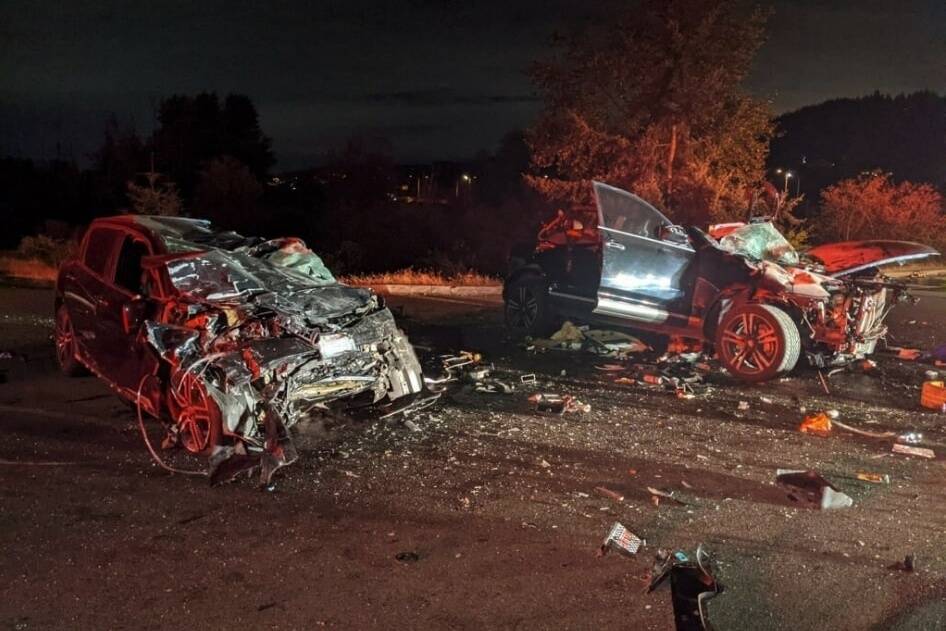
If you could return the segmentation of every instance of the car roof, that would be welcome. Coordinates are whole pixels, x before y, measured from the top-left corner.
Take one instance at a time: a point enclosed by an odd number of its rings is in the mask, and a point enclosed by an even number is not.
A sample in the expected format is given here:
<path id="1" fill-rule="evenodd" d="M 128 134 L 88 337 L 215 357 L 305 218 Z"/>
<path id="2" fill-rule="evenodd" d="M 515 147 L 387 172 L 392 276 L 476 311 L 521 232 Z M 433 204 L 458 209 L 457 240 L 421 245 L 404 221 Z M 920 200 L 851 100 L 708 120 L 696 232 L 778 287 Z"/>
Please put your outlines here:
<path id="1" fill-rule="evenodd" d="M 180 237 L 184 234 L 197 230 L 212 231 L 210 220 L 182 217 L 173 217 L 154 215 L 145 215 L 125 214 L 98 218 L 92 223 L 108 223 L 129 226 L 137 226 L 148 229 L 158 235 Z"/>
<path id="2" fill-rule="evenodd" d="M 152 215 L 137 215 L 127 214 L 94 219 L 92 225 L 119 226 L 137 230 L 147 235 L 161 249 L 169 252 L 185 250 L 190 251 L 201 249 L 208 245 L 221 245 L 225 242 L 244 241 L 244 237 L 231 232 L 221 232 L 214 227 L 209 220 L 184 217 L 172 217 Z"/>

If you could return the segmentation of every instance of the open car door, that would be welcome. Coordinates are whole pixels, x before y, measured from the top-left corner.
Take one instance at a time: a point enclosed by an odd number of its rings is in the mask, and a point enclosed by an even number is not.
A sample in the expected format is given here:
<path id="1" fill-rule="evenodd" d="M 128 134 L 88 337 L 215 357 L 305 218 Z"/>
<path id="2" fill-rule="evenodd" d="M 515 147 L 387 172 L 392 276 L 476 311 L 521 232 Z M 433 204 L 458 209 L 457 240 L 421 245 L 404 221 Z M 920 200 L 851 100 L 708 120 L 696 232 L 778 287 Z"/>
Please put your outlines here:
<path id="1" fill-rule="evenodd" d="M 626 191 L 598 182 L 593 182 L 598 214 L 599 232 L 602 243 L 602 271 L 594 313 L 656 324 L 666 321 L 671 311 L 670 305 L 684 296 L 686 288 L 682 287 L 684 270 L 692 263 L 695 251 L 687 245 L 661 240 L 661 232 L 674 225 L 661 212 L 640 198 Z"/>

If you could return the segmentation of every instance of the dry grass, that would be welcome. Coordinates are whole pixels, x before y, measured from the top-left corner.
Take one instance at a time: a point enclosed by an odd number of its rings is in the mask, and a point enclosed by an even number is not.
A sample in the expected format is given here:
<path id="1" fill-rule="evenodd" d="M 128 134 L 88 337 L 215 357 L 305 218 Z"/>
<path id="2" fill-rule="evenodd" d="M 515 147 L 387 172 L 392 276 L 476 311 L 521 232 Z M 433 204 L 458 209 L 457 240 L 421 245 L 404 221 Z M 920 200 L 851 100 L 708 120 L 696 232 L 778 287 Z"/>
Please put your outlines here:
<path id="1" fill-rule="evenodd" d="M 441 273 L 427 270 L 416 270 L 408 268 L 402 270 L 383 273 L 346 276 L 340 279 L 347 284 L 359 286 L 386 285 L 421 285 L 444 286 L 496 286 L 501 284 L 500 279 L 471 271 L 448 276 Z"/>
<path id="2" fill-rule="evenodd" d="M 48 263 L 37 259 L 23 259 L 10 256 L 0 257 L 0 276 L 4 276 L 12 278 L 48 283 L 55 282 L 57 274 L 57 269 Z"/>

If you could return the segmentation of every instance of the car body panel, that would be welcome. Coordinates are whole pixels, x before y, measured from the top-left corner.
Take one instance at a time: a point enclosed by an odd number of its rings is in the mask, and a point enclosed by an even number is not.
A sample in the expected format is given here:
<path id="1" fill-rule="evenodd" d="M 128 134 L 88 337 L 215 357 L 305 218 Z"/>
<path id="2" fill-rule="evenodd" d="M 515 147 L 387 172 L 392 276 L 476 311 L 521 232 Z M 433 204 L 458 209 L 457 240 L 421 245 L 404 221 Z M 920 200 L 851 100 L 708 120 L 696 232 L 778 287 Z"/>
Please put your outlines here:
<path id="1" fill-rule="evenodd" d="M 886 240 L 867 240 L 830 243 L 811 248 L 805 253 L 822 265 L 828 274 L 838 277 L 856 273 L 872 267 L 878 267 L 911 261 L 916 261 L 940 255 L 937 250 L 929 246 L 913 242 Z"/>
<path id="2" fill-rule="evenodd" d="M 181 376 L 195 376 L 219 410 L 224 434 L 267 456 L 266 477 L 272 475 L 274 459 L 285 465 L 287 451 L 277 446 L 290 439 L 285 431 L 316 406 L 367 394 L 367 403 L 389 402 L 421 392 L 425 385 L 419 362 L 404 333 L 398 329 L 390 312 L 370 290 L 339 284 L 317 256 L 297 238 L 267 240 L 214 230 L 208 221 L 177 218 L 126 216 L 94 220 L 77 257 L 61 265 L 56 292 L 57 305 L 66 305 L 76 331 L 78 359 L 127 398 L 137 401 L 148 378 L 158 379 L 157 386 L 147 388 L 144 411 L 156 413 L 165 408 L 161 393 Z M 105 243 L 103 230 L 115 237 L 109 248 L 85 258 L 90 243 Z"/>

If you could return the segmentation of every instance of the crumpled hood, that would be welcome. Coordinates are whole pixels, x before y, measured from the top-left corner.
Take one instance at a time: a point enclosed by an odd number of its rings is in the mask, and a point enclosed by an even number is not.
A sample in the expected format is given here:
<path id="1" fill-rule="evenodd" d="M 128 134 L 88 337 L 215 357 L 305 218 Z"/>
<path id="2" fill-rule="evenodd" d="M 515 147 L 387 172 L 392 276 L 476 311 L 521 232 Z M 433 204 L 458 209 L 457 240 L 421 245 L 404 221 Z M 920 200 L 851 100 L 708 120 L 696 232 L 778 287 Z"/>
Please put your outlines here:
<path id="1" fill-rule="evenodd" d="M 349 314 L 356 315 L 363 312 L 374 300 L 374 294 L 368 289 L 336 284 L 333 285 L 262 294 L 255 298 L 254 302 L 265 308 L 269 308 L 286 315 L 296 315 L 305 317 L 310 323 L 332 319 Z"/>
<path id="2" fill-rule="evenodd" d="M 147 266 L 165 265 L 173 287 L 183 295 L 200 302 L 224 304 L 254 304 L 288 315 L 303 316 L 311 323 L 330 319 L 347 314 L 356 315 L 373 309 L 374 295 L 370 290 L 339 284 L 327 271 L 322 275 L 311 273 L 302 268 L 281 263 L 271 257 L 263 258 L 251 255 L 244 251 L 225 251 L 218 248 L 205 251 L 151 258 L 143 263 Z"/>
<path id="3" fill-rule="evenodd" d="M 922 259 L 940 255 L 937 250 L 929 246 L 913 242 L 885 240 L 867 240 L 865 241 L 852 241 L 826 244 L 812 248 L 806 252 L 810 258 L 823 265 L 827 273 L 833 276 L 842 276 L 869 268 Z"/>

